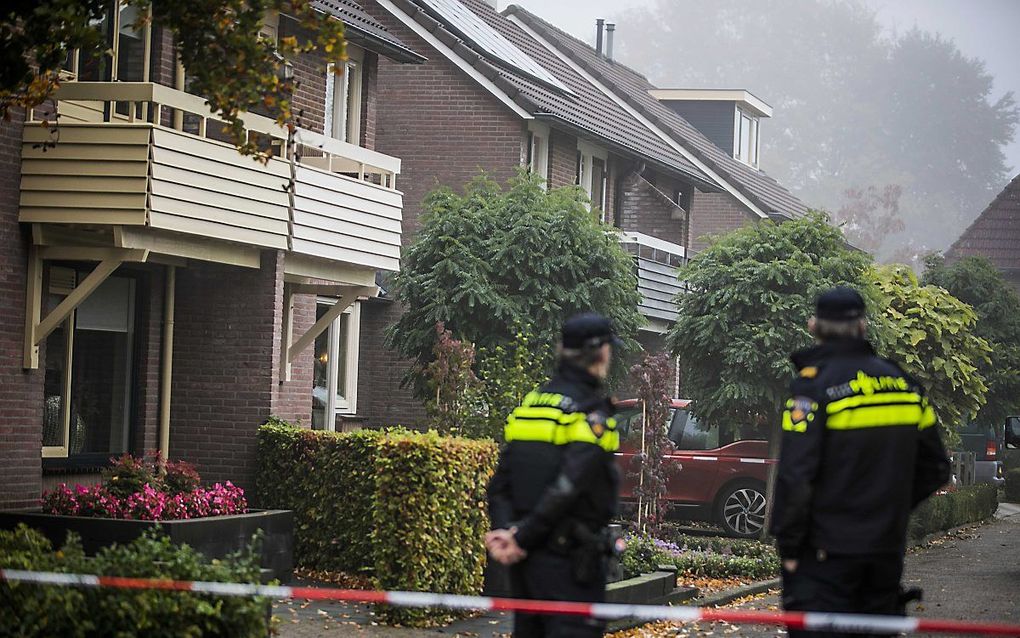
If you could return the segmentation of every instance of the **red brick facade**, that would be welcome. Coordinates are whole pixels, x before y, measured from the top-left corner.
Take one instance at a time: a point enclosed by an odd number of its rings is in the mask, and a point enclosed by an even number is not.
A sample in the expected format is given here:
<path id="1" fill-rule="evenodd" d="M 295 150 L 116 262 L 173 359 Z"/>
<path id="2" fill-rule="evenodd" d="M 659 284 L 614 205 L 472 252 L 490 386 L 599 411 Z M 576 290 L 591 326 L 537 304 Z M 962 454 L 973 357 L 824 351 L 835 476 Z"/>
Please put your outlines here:
<path id="1" fill-rule="evenodd" d="M 643 176 L 633 172 L 623 177 L 621 184 L 620 210 L 617 215 L 620 227 L 628 231 L 638 232 L 680 245 L 684 245 L 686 229 L 685 219 L 669 197 L 675 197 L 676 190 L 685 186 L 680 181 L 646 170 Z"/>
<path id="2" fill-rule="evenodd" d="M 695 254 L 706 247 L 710 236 L 726 233 L 740 227 L 754 223 L 760 219 L 752 213 L 731 195 L 725 192 L 715 193 L 696 191 L 693 196 L 691 223 L 691 240 L 692 248 Z"/>
<path id="3" fill-rule="evenodd" d="M 554 188 L 576 184 L 577 180 L 577 138 L 552 128 L 550 136 L 548 167 L 548 180 L 550 187 Z"/>

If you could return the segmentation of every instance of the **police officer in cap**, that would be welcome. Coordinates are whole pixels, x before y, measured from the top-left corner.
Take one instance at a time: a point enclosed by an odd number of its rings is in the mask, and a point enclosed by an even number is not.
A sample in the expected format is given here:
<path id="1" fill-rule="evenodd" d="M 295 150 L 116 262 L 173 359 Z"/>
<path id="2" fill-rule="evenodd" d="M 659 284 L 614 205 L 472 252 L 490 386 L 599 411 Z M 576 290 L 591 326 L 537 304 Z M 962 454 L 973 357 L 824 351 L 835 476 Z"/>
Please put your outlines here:
<path id="1" fill-rule="evenodd" d="M 900 591 L 907 524 L 912 509 L 948 481 L 950 469 L 932 410 L 921 386 L 892 361 L 877 356 L 866 336 L 865 300 L 852 288 L 837 287 L 821 295 L 808 326 L 818 345 L 791 355 L 799 375 L 793 380 L 782 424 L 782 442 L 771 527 L 782 563 L 783 603 L 786 610 L 880 614 L 903 614 Z M 791 636 L 837 636 L 841 633 L 790 631 Z"/>
<path id="2" fill-rule="evenodd" d="M 490 514 L 493 530 L 486 535 L 486 545 L 493 559 L 510 567 L 513 595 L 521 598 L 599 603 L 605 596 L 606 558 L 612 546 L 606 527 L 617 510 L 619 479 L 613 455 L 620 441 L 613 418 L 614 408 L 603 385 L 610 369 L 613 346 L 618 342 L 610 320 L 596 314 L 581 314 L 568 319 L 563 326 L 556 373 L 548 383 L 527 395 L 520 406 L 509 415 L 505 431 L 506 444 L 488 490 Z M 517 613 L 514 620 L 514 635 L 520 638 L 602 636 L 605 623 L 588 618 Z"/>

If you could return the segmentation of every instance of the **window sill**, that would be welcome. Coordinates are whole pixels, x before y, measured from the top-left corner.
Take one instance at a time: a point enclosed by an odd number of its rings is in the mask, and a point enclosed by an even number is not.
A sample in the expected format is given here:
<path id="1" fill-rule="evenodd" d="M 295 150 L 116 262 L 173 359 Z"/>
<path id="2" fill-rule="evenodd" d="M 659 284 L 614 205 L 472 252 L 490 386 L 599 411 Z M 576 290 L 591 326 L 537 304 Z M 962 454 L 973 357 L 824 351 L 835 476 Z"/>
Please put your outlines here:
<path id="1" fill-rule="evenodd" d="M 98 472 L 110 466 L 110 453 L 95 453 L 93 454 L 83 454 L 75 455 L 64 458 L 42 458 L 42 475 L 53 475 Z"/>

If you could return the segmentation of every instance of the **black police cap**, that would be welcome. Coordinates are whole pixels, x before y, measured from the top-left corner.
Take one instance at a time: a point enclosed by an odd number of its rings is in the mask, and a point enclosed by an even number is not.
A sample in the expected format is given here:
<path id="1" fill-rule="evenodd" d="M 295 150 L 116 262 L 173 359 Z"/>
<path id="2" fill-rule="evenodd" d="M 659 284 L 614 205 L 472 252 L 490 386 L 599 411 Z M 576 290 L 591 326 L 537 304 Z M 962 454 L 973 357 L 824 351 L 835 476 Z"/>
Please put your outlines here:
<path id="1" fill-rule="evenodd" d="M 571 349 L 580 349 L 586 347 L 596 347 L 608 343 L 618 344 L 620 341 L 613 328 L 612 323 L 609 319 L 596 313 L 583 313 L 571 317 L 562 326 L 562 346 Z"/>
<path id="2" fill-rule="evenodd" d="M 821 294 L 818 298 L 816 304 L 816 317 L 820 319 L 839 321 L 849 321 L 859 319 L 865 316 L 866 310 L 864 298 L 853 288 L 842 286 L 838 286 Z"/>

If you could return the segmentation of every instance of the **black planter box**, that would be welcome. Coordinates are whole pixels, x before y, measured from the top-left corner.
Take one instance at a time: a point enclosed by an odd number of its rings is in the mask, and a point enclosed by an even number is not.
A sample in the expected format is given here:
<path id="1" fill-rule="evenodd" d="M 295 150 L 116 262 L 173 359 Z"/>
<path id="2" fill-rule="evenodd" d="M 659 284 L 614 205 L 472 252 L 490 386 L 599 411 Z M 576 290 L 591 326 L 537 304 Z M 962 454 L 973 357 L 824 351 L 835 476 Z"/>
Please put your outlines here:
<path id="1" fill-rule="evenodd" d="M 38 510 L 0 511 L 0 529 L 13 529 L 21 522 L 42 532 L 57 548 L 65 542 L 67 531 L 73 531 L 81 537 L 83 548 L 87 555 L 94 555 L 100 548 L 117 543 L 127 543 L 142 535 L 147 530 L 159 525 L 174 544 L 188 544 L 210 559 L 222 558 L 247 546 L 256 530 L 263 530 L 261 567 L 266 578 L 277 578 L 284 583 L 290 582 L 293 566 L 294 524 L 293 512 L 289 510 L 253 510 L 244 514 L 178 520 L 150 521 L 56 515 L 43 513 Z"/>

